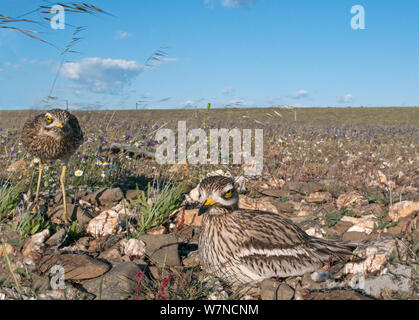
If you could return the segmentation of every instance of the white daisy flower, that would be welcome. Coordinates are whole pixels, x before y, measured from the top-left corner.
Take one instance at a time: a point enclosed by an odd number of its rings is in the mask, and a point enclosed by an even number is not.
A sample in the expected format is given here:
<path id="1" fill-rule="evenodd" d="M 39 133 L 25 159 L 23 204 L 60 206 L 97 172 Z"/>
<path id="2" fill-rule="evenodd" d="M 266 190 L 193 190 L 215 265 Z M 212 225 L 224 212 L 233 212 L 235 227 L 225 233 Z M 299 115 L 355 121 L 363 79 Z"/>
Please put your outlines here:
<path id="1" fill-rule="evenodd" d="M 96 164 L 100 166 L 104 163 L 103 162 L 99 160 L 97 160 Z"/>
<path id="2" fill-rule="evenodd" d="M 103 178 L 107 177 L 108 175 L 109 177 L 109 172 L 105 171 L 102 171 L 101 176 Z"/>
<path id="3" fill-rule="evenodd" d="M 82 170 L 78 170 L 76 171 L 75 172 L 75 176 L 78 177 L 84 176 L 83 175 L 84 172 Z"/>

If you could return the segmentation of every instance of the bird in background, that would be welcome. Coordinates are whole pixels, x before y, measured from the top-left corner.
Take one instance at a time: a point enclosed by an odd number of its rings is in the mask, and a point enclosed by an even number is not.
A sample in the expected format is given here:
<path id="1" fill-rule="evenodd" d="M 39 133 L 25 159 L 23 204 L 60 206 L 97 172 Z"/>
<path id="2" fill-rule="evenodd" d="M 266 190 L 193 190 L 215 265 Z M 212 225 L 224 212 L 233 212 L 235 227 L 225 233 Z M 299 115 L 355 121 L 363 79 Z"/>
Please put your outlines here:
<path id="1" fill-rule="evenodd" d="M 83 133 L 76 117 L 67 111 L 55 109 L 47 112 L 27 121 L 24 125 L 22 133 L 22 143 L 28 153 L 39 159 L 39 171 L 36 191 L 35 204 L 39 213 L 39 195 L 41 180 L 45 162 L 49 160 L 62 160 L 62 170 L 60 180 L 64 211 L 63 218 L 64 222 L 68 221 L 65 185 L 66 181 L 66 170 L 71 158 L 84 141 Z"/>
<path id="2" fill-rule="evenodd" d="M 201 262 L 206 271 L 230 283 L 244 284 L 261 282 L 265 279 L 275 277 L 284 278 L 303 275 L 326 265 L 332 257 L 344 260 L 351 257 L 354 246 L 312 237 L 291 221 L 273 213 L 243 209 L 238 208 L 239 195 L 231 178 L 220 176 L 205 178 L 199 185 L 198 189 L 202 205 L 199 211 L 199 215 L 203 215 L 203 222 L 199 240 L 199 254 Z"/>

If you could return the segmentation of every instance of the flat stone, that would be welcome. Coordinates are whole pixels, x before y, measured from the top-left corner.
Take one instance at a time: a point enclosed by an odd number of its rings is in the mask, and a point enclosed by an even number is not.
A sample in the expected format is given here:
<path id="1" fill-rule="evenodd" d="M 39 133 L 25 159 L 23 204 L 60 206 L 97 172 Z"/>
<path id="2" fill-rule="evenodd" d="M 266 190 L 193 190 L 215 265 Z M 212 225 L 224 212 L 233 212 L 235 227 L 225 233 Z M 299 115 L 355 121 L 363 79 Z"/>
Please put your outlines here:
<path id="1" fill-rule="evenodd" d="M 320 192 L 325 188 L 321 185 L 317 183 L 311 182 L 306 183 L 302 182 L 290 182 L 285 185 L 285 188 L 291 191 L 299 193 L 303 195 L 308 195 L 311 193 Z"/>
<path id="2" fill-rule="evenodd" d="M 281 284 L 280 282 L 272 279 L 265 279 L 261 284 L 261 299 L 264 300 L 277 300 L 277 293 L 279 288 Z"/>
<path id="3" fill-rule="evenodd" d="M 337 200 L 336 203 L 339 210 L 350 207 L 359 206 L 363 205 L 368 204 L 368 200 L 367 200 L 359 193 L 355 191 L 349 193 L 341 195 Z"/>
<path id="4" fill-rule="evenodd" d="M 342 240 L 345 241 L 363 241 L 367 239 L 368 239 L 368 235 L 366 233 L 358 232 L 347 232 L 343 235 Z"/>
<path id="5" fill-rule="evenodd" d="M 118 213 L 112 210 L 106 210 L 96 217 L 89 222 L 86 231 L 91 235 L 96 238 L 98 238 L 114 234 L 119 224 L 119 217 Z"/>
<path id="6" fill-rule="evenodd" d="M 113 247 L 103 252 L 99 255 L 99 258 L 102 259 L 106 260 L 110 262 L 117 261 L 117 262 L 122 261 L 122 257 L 118 249 Z"/>
<path id="7" fill-rule="evenodd" d="M 76 221 L 77 219 L 78 214 L 80 214 L 79 211 L 82 212 L 82 209 L 75 205 L 70 203 L 67 203 L 67 219 L 68 219 L 72 221 Z M 51 220 L 55 219 L 62 220 L 64 212 L 64 207 L 63 205 L 59 205 L 52 209 L 48 212 L 48 216 Z"/>
<path id="8" fill-rule="evenodd" d="M 196 226 L 198 227 L 202 225 L 202 222 L 203 216 L 198 216 L 198 209 L 194 209 L 190 210 L 186 210 L 185 209 L 184 214 L 181 209 L 177 216 L 175 221 L 177 224 L 181 223 L 183 218 L 183 221 L 184 225 L 191 226 Z"/>
<path id="9" fill-rule="evenodd" d="M 62 266 L 65 272 L 65 280 L 84 280 L 89 279 L 96 278 L 102 275 L 110 269 L 110 266 L 106 263 L 92 258 L 86 255 L 72 254 L 56 254 L 45 258 L 45 260 L 41 262 L 40 268 L 41 272 L 45 273 L 49 273 L 50 269 L 55 265 Z"/>
<path id="10" fill-rule="evenodd" d="M 165 234 L 163 235 L 143 235 L 138 238 L 138 240 L 142 240 L 146 245 L 146 256 L 151 260 L 156 263 L 160 265 L 169 266 L 181 266 L 181 262 L 178 251 L 179 249 L 178 238 L 172 234 Z"/>
<path id="11" fill-rule="evenodd" d="M 277 292 L 276 300 L 291 300 L 293 297 L 295 292 L 294 291 L 291 287 L 285 284 L 281 284 L 278 289 Z"/>
<path id="12" fill-rule="evenodd" d="M 317 193 L 313 193 L 306 197 L 306 202 L 310 203 L 321 204 L 326 203 L 331 201 L 332 197 L 332 195 L 328 192 L 315 192 Z"/>
<path id="13" fill-rule="evenodd" d="M 130 201 L 134 201 L 138 199 L 138 197 L 142 195 L 144 193 L 143 191 L 134 189 L 135 190 L 130 190 L 126 191 L 125 196 L 126 199 Z"/>
<path id="14" fill-rule="evenodd" d="M 267 189 L 261 188 L 259 188 L 258 191 L 259 192 L 264 195 L 267 196 L 271 197 L 280 198 L 286 197 L 289 195 L 288 191 L 280 189 L 274 188 Z"/>
<path id="15" fill-rule="evenodd" d="M 51 246 L 56 246 L 62 243 L 67 233 L 65 229 L 63 228 L 62 228 L 48 239 L 45 243 L 46 245 Z"/>
<path id="16" fill-rule="evenodd" d="M 276 207 L 279 212 L 289 213 L 293 213 L 295 211 L 295 207 L 293 203 L 289 202 L 281 202 L 277 200 L 273 202 L 274 203 Z"/>
<path id="17" fill-rule="evenodd" d="M 124 195 L 121 189 L 119 188 L 115 188 L 111 189 L 108 189 L 101 194 L 98 198 L 98 205 L 101 206 L 110 207 L 118 203 L 123 199 Z"/>
<path id="18" fill-rule="evenodd" d="M 145 265 L 140 266 L 132 262 L 124 262 L 115 264 L 114 265 L 111 270 L 102 277 L 86 281 L 82 285 L 88 292 L 95 295 L 97 301 L 101 295 L 101 300 L 125 300 L 136 295 L 137 286 L 141 291 L 141 285 L 146 285 L 149 283 L 149 279 L 145 274 Z M 100 288 L 102 283 L 102 291 Z"/>
<path id="19" fill-rule="evenodd" d="M 401 218 L 407 217 L 408 216 L 416 212 L 416 211 L 419 212 L 419 202 L 407 201 L 397 203 L 390 208 L 389 215 L 393 220 L 393 221 L 397 221 Z"/>

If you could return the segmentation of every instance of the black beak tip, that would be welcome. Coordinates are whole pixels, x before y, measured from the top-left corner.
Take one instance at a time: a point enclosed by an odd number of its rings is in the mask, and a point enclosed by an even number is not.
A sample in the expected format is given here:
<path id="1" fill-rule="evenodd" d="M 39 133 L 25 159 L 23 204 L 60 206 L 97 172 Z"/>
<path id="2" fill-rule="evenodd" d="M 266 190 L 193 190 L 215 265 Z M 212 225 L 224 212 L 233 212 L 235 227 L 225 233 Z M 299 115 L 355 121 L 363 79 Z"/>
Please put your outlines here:
<path id="1" fill-rule="evenodd" d="M 201 206 L 200 210 L 199 208 L 198 216 L 201 216 L 206 213 L 206 212 L 208 208 L 209 207 L 203 206 Z"/>

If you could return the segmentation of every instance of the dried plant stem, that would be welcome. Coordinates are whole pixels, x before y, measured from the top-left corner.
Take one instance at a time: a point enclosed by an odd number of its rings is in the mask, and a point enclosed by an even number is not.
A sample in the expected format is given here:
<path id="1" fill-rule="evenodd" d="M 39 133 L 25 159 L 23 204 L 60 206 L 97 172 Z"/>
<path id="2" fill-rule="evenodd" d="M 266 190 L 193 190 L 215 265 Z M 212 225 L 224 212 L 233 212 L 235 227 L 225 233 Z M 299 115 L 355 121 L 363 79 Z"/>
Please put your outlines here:
<path id="1" fill-rule="evenodd" d="M 23 300 L 22 298 L 21 289 L 16 277 L 12 269 L 11 265 L 6 249 L 5 245 L 3 244 L 2 246 L 5 259 L 9 270 L 14 280 L 19 296 L 20 299 Z"/>

